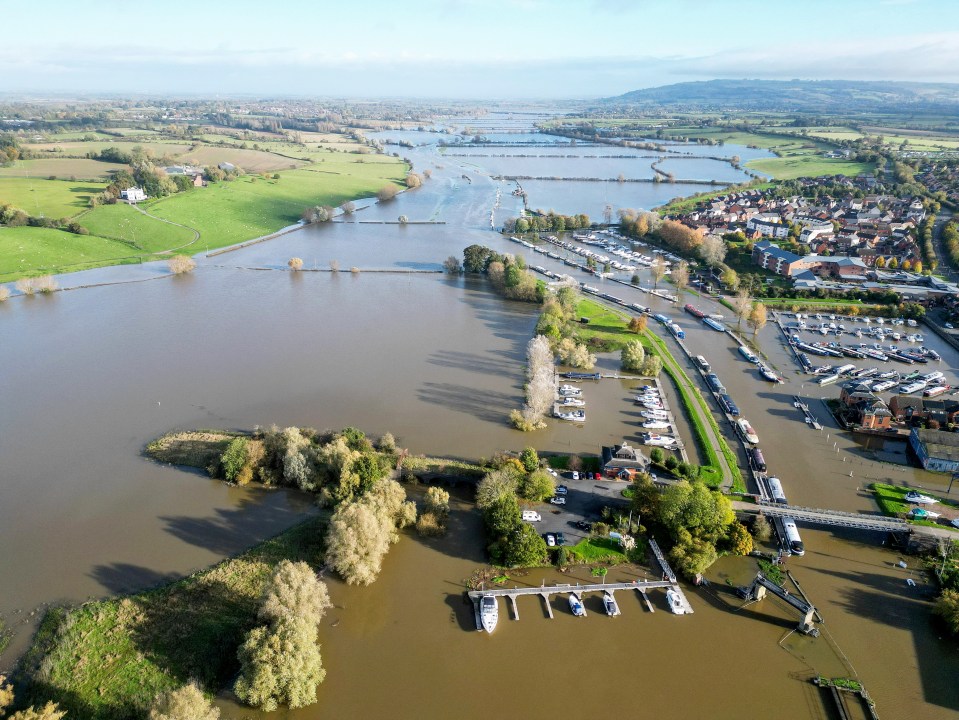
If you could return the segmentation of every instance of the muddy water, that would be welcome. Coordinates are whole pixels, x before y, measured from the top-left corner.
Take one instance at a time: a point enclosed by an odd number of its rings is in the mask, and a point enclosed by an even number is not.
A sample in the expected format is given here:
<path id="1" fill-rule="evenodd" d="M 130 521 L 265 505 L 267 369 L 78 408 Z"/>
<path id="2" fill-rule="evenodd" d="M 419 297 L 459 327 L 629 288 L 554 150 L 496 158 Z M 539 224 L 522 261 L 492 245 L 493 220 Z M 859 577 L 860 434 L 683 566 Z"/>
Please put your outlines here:
<path id="1" fill-rule="evenodd" d="M 626 382 L 608 380 L 585 386 L 590 422 L 584 427 L 554 423 L 547 431 L 523 438 L 506 427 L 505 415 L 520 403 L 522 351 L 535 323 L 535 309 L 492 297 L 478 280 L 405 271 L 429 269 L 474 241 L 515 252 L 518 247 L 488 232 L 490 212 L 516 214 L 508 185 L 424 150 L 424 160 L 442 165 L 422 189 L 333 224 L 202 261 L 193 276 L 73 291 L 48 298 L 17 299 L 0 306 L 1 390 L 0 419 L 0 613 L 14 622 L 42 602 L 70 602 L 148 585 L 210 563 L 300 519 L 310 507 L 290 494 L 237 490 L 142 459 L 143 444 L 170 428 L 303 424 L 323 428 L 354 424 L 375 433 L 391 430 L 412 451 L 478 457 L 532 441 L 544 451 L 588 453 L 638 433 Z M 462 581 L 482 561 L 476 516 L 463 512 L 449 540 L 431 545 L 409 537 L 393 549 L 380 582 L 369 588 L 332 587 L 338 608 L 322 635 L 329 675 L 317 706 L 295 717 L 479 715 L 494 710 L 534 716 L 573 710 L 597 713 L 630 706 L 638 712 L 739 718 L 751 708 L 767 708 L 788 719 L 823 716 L 804 677 L 838 667 L 836 654 L 791 639 L 777 645 L 793 621 L 771 603 L 762 613 L 732 612 L 725 597 L 693 594 L 694 617 L 673 618 L 660 602 L 654 615 L 624 597 L 624 616 L 613 621 L 596 614 L 575 623 L 558 602 L 553 622 L 528 598 L 519 623 L 505 621 L 492 638 L 473 633 L 461 597 Z M 928 605 L 906 591 L 894 557 L 866 539 L 803 529 L 808 553 L 792 567 L 827 619 L 830 634 L 877 698 L 883 717 L 945 717 L 959 709 L 954 678 L 959 663 L 950 641 L 941 642 L 928 623 Z M 858 487 L 871 470 L 848 476 L 841 458 L 851 441 L 808 430 L 791 408 L 787 396 L 804 389 L 798 374 L 777 390 L 753 378 L 727 338 L 685 321 L 691 348 L 706 354 L 759 432 L 768 458 L 797 502 L 851 509 L 873 509 Z M 282 269 L 293 254 L 320 270 L 333 259 L 362 273 L 289 273 Z M 86 272 L 85 283 L 151 277 L 149 267 Z M 612 294 L 680 316 L 680 310 L 631 288 L 610 285 Z M 789 366 L 772 327 L 761 333 L 764 349 L 782 370 Z M 448 225 L 384 226 L 401 214 Z M 559 657 L 567 658 L 558 688 L 549 687 Z M 28 640 L 24 623 L 4 663 Z M 719 565 L 715 572 L 744 577 L 744 569 Z M 879 468 L 930 483 L 924 474 Z M 539 265 L 564 266 L 532 253 Z M 689 694 L 691 677 L 702 692 Z"/>

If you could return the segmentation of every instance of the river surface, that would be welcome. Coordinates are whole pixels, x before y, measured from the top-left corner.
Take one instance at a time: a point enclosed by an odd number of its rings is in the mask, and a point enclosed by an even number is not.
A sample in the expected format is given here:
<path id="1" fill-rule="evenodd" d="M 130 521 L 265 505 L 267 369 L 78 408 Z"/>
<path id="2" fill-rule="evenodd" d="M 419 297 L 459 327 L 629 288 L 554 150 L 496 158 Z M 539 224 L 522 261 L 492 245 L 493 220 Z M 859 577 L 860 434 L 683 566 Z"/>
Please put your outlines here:
<path id="1" fill-rule="evenodd" d="M 290 493 L 235 488 L 143 459 L 141 449 L 155 436 L 174 428 L 300 425 L 331 429 L 355 424 L 374 435 L 390 430 L 411 451 L 475 458 L 533 443 L 542 451 L 596 453 L 601 446 L 638 436 L 628 383 L 610 379 L 587 385 L 590 419 L 584 428 L 557 423 L 530 437 L 509 429 L 505 415 L 521 403 L 523 353 L 536 321 L 535 307 L 499 300 L 476 278 L 452 278 L 430 271 L 474 241 L 511 253 L 523 248 L 489 231 L 489 223 L 517 213 L 520 201 L 470 158 L 442 157 L 429 145 L 410 151 L 417 168 L 433 167 L 433 179 L 390 202 L 365 208 L 344 222 L 314 227 L 208 259 L 189 277 L 162 277 L 151 268 L 99 268 L 60 284 L 118 283 L 33 298 L 16 298 L 1 305 L 0 438 L 0 612 L 17 632 L 3 666 L 28 643 L 32 612 L 48 602 L 75 602 L 143 587 L 204 567 L 300 520 L 311 507 Z M 519 623 L 504 618 L 494 636 L 477 635 L 462 597 L 463 579 L 484 562 L 478 515 L 460 502 L 448 539 L 426 542 L 410 535 L 393 548 L 377 584 L 353 589 L 331 580 L 335 609 L 320 633 L 328 675 L 315 707 L 268 717 L 420 717 L 622 712 L 641 717 L 663 715 L 739 718 L 758 709 L 789 719 L 828 717 L 807 679 L 816 672 L 859 675 L 876 699 L 882 718 L 940 718 L 959 714 L 957 645 L 931 625 L 921 573 L 868 535 L 802 529 L 808 553 L 790 561 L 793 572 L 825 617 L 828 636 L 816 641 L 786 636 L 795 621 L 770 600 L 738 612 L 727 594 L 690 590 L 694 616 L 672 617 L 660 597 L 652 615 L 633 598 L 622 597 L 623 615 L 573 620 L 556 601 L 556 620 L 545 620 L 538 600 L 522 599 Z M 795 504 L 875 512 L 863 484 L 887 478 L 941 488 L 943 477 L 875 462 L 819 412 L 824 432 L 811 431 L 791 405 L 791 395 L 834 396 L 839 390 L 810 391 L 771 324 L 759 334 L 763 350 L 787 378 L 787 386 L 769 387 L 739 356 L 731 339 L 685 319 L 689 349 L 705 354 L 759 434 L 766 457 Z M 681 309 L 658 298 L 607 281 L 608 292 L 680 318 Z M 752 569 L 730 559 L 711 570 L 714 581 L 744 583 Z M 547 572 L 514 579 L 530 585 L 566 579 Z M 285 261 L 299 255 L 313 272 L 289 273 Z M 447 224 L 389 225 L 400 215 Z M 959 368 L 956 355 L 926 339 L 943 354 L 942 367 Z M 561 269 L 559 262 L 528 252 L 530 263 Z M 544 205 L 560 204 L 549 191 L 565 183 L 544 183 Z M 225 704 L 225 718 L 260 716 Z M 360 272 L 328 273 L 331 260 Z M 613 357 L 600 359 L 601 368 L 615 369 Z M 905 577 L 915 577 L 921 588 L 907 589 Z"/>

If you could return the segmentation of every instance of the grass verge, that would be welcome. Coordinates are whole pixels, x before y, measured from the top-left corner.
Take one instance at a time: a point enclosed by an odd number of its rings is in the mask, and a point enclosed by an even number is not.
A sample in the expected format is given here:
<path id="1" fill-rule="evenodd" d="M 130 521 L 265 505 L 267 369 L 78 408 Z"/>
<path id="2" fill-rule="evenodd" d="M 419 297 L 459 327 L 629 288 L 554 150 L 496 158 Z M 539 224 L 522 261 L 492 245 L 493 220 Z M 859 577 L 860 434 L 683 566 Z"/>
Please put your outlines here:
<path id="1" fill-rule="evenodd" d="M 239 669 L 235 653 L 246 632 L 254 626 L 262 590 L 280 561 L 286 559 L 318 565 L 322 554 L 322 533 L 326 519 L 316 517 L 211 568 L 170 584 L 126 597 L 88 603 L 73 609 L 58 609 L 48 612 L 23 662 L 28 700 L 55 700 L 70 716 L 90 720 L 114 720 L 143 717 L 157 692 L 181 685 L 193 677 L 211 691 L 225 686 Z"/>

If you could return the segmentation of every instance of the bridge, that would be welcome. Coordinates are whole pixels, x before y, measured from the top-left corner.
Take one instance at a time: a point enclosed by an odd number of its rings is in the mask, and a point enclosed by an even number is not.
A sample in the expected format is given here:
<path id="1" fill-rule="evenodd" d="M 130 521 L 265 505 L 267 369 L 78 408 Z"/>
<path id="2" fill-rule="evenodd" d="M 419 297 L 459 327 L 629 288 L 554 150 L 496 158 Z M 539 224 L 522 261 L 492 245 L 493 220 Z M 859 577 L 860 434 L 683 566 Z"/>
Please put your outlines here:
<path id="1" fill-rule="evenodd" d="M 771 593 L 800 613 L 803 617 L 798 627 L 799 632 L 817 637 L 819 631 L 814 627 L 813 620 L 818 614 L 815 607 L 803 597 L 791 593 L 766 577 L 759 572 L 749 589 L 749 596 L 751 601 L 758 601 L 763 599 L 767 593 Z"/>
<path id="2" fill-rule="evenodd" d="M 734 501 L 733 506 L 738 511 L 777 517 L 791 517 L 798 522 L 809 524 L 849 528 L 890 533 L 912 533 L 916 528 L 903 520 L 891 517 L 868 515 L 825 509 L 810 508 L 765 502 L 754 504 Z"/>

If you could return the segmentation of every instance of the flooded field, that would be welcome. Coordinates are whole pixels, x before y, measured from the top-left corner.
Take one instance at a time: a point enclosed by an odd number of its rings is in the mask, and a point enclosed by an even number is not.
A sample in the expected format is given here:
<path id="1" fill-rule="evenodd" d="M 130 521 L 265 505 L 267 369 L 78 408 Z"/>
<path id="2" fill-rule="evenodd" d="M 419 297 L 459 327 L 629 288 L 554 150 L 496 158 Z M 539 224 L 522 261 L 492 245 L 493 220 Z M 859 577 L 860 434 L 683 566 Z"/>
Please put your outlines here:
<path id="1" fill-rule="evenodd" d="M 374 435 L 389 430 L 411 451 L 474 458 L 533 443 L 540 451 L 590 453 L 638 434 L 627 382 L 608 379 L 589 385 L 590 421 L 583 427 L 557 423 L 532 436 L 510 430 L 505 415 L 521 402 L 523 353 L 536 321 L 536 307 L 500 300 L 477 278 L 451 278 L 429 271 L 473 242 L 516 253 L 517 245 L 488 230 L 490 221 L 519 211 L 510 185 L 429 147 L 403 150 L 434 172 L 423 188 L 361 211 L 345 222 L 313 227 L 231 253 L 203 259 L 190 277 L 165 278 L 152 268 L 103 268 L 60 284 L 119 283 L 0 304 L 0 338 L 5 360 L 0 379 L 0 493 L 0 612 L 18 631 L 3 666 L 28 642 L 32 611 L 49 602 L 74 602 L 147 586 L 207 565 L 299 521 L 312 508 L 296 495 L 233 488 L 142 458 L 147 441 L 172 428 L 280 426 L 359 427 Z M 607 619 L 588 602 L 589 618 L 576 620 L 557 607 L 553 622 L 534 601 L 521 602 L 521 622 L 502 622 L 494 636 L 477 635 L 462 596 L 464 578 L 484 562 L 479 516 L 461 501 L 447 539 L 428 543 L 411 536 L 392 549 L 379 582 L 366 589 L 331 583 L 335 609 L 320 633 L 328 675 L 314 707 L 262 717 L 478 717 L 494 711 L 533 716 L 629 707 L 639 713 L 735 719 L 758 707 L 795 719 L 829 717 L 808 679 L 817 672 L 858 674 L 887 718 L 940 718 L 959 714 L 959 653 L 930 622 L 922 575 L 869 535 L 803 529 L 807 556 L 791 560 L 791 569 L 825 617 L 828 636 L 811 642 L 788 635 L 796 620 L 770 599 L 742 611 L 727 592 L 689 590 L 694 616 L 672 617 L 658 597 L 655 614 L 623 597 L 623 616 Z M 863 484 L 887 476 L 932 488 L 941 476 L 875 462 L 819 412 L 823 433 L 808 428 L 790 402 L 795 393 L 816 401 L 822 395 L 797 368 L 772 324 L 758 334 L 763 351 L 788 382 L 771 387 L 737 353 L 732 339 L 706 328 L 663 299 L 606 280 L 607 291 L 680 320 L 692 352 L 705 354 L 759 434 L 768 460 L 797 504 L 875 512 Z M 573 213 L 607 201 L 561 183 L 542 183 L 540 203 Z M 730 559 L 710 571 L 715 585 L 740 584 L 753 570 Z M 545 570 L 513 579 L 519 584 L 570 580 Z M 565 650 L 561 685 L 542 681 Z M 289 273 L 285 262 L 293 255 L 318 272 Z M 447 224 L 389 225 L 400 215 Z M 530 262 L 562 270 L 562 262 L 529 253 Z M 224 703 L 224 718 L 258 717 Z M 330 260 L 360 272 L 328 273 Z M 956 355 L 943 353 L 942 367 L 959 367 Z M 600 367 L 613 370 L 618 358 L 604 357 Z M 905 577 L 914 577 L 921 587 L 908 590 Z M 623 198 L 629 207 L 654 205 Z"/>

